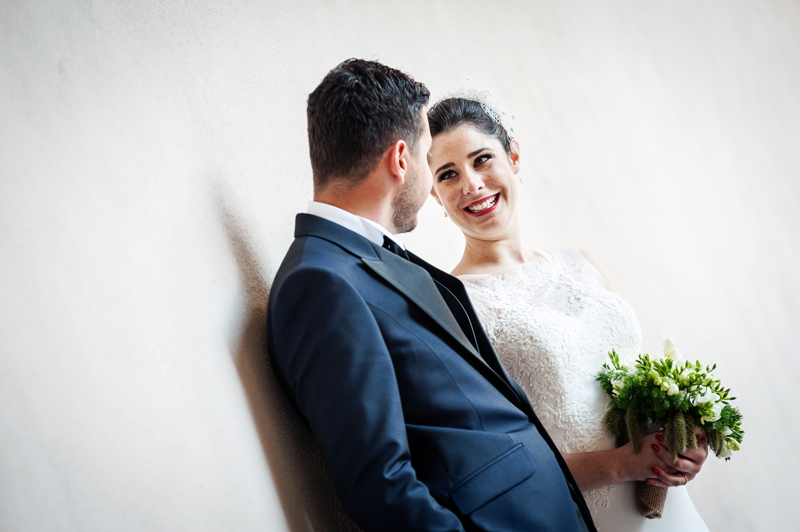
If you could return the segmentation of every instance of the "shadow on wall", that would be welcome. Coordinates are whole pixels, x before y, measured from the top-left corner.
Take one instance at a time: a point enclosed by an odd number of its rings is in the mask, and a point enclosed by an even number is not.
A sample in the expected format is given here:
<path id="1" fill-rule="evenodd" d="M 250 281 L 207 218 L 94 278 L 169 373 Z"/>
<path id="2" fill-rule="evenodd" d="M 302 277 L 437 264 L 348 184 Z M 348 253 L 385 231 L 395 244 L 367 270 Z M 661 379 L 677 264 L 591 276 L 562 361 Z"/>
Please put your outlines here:
<path id="1" fill-rule="evenodd" d="M 253 253 L 244 229 L 223 191 L 217 190 L 216 199 L 221 221 L 231 249 L 235 257 L 246 292 L 247 312 L 238 345 L 234 354 L 236 365 L 289 528 L 293 532 L 323 531 L 346 532 L 359 532 L 358 528 L 343 508 L 335 492 L 329 470 L 325 465 L 309 430 L 282 390 L 272 369 L 267 347 L 266 312 L 270 282 L 259 267 L 260 260 Z"/>

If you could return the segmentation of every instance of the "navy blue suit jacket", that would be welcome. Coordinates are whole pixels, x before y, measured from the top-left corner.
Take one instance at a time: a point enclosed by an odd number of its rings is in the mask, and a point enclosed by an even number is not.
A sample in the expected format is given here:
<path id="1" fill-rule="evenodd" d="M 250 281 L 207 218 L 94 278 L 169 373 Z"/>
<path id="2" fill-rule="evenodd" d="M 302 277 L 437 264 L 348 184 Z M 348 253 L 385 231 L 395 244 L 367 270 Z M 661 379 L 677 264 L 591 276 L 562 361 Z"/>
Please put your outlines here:
<path id="1" fill-rule="evenodd" d="M 411 262 L 334 223 L 312 215 L 298 214 L 294 239 L 271 288 L 267 320 L 270 353 L 281 383 L 309 426 L 331 472 L 340 500 L 364 531 L 576 531 L 594 528 L 585 503 L 563 459 L 539 422 L 527 398 L 503 368 L 475 314 L 461 282 L 412 255 Z M 453 295 L 448 304 L 459 306 L 471 319 L 460 324 L 439 292 L 443 289 Z"/>

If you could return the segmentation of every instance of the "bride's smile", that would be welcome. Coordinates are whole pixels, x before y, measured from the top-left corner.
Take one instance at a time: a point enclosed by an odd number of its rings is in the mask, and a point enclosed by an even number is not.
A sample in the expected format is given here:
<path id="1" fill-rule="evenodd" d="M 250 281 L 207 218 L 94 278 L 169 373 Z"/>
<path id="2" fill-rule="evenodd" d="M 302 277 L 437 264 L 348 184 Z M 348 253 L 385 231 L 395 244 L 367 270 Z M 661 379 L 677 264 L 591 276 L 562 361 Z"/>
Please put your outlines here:
<path id="1" fill-rule="evenodd" d="M 474 216 L 482 216 L 492 211 L 497 205 L 497 201 L 499 197 L 499 193 L 480 200 L 476 201 L 467 206 L 465 209 L 468 213 Z"/>

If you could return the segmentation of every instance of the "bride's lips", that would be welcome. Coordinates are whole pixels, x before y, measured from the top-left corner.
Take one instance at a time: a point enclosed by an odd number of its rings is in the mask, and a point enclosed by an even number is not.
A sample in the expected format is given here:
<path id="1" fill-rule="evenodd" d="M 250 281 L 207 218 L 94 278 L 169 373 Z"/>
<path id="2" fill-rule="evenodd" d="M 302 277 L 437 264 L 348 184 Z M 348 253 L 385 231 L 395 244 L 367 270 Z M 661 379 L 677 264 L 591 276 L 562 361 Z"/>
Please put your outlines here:
<path id="1" fill-rule="evenodd" d="M 499 198 L 499 193 L 489 196 L 488 196 L 474 202 L 463 208 L 463 211 L 472 216 L 477 217 L 485 215 L 492 211 L 497 207 Z"/>

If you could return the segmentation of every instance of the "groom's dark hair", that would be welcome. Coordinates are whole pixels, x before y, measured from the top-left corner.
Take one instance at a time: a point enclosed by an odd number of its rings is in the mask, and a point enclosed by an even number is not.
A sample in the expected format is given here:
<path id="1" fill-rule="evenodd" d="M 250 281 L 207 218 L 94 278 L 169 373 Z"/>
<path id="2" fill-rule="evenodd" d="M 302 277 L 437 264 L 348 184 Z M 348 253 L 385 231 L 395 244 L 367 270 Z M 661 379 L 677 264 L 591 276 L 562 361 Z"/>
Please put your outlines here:
<path id="1" fill-rule="evenodd" d="M 412 150 L 416 150 L 418 141 L 424 129 L 422 107 L 428 103 L 429 90 L 407 74 L 374 61 L 348 59 L 330 71 L 315 90 L 309 95 L 307 109 L 309 143 L 315 190 L 320 190 L 333 181 L 346 179 L 351 186 L 360 183 L 376 165 L 386 150 L 397 140 L 405 140 Z"/>

